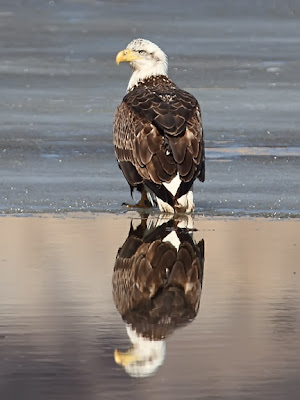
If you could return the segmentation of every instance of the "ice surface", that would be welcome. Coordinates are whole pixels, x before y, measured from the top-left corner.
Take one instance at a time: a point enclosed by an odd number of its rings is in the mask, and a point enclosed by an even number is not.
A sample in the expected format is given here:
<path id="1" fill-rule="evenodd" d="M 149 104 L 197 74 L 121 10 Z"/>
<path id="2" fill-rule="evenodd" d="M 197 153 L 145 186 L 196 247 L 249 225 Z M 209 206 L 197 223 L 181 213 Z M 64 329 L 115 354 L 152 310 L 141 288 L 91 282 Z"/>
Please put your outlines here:
<path id="1" fill-rule="evenodd" d="M 0 69 L 1 88 L 0 109 L 0 168 L 1 174 L 0 211 L 4 213 L 81 210 L 100 211 L 123 211 L 122 203 L 130 200 L 128 186 L 117 166 L 114 155 L 111 135 L 114 111 L 125 93 L 130 73 L 128 66 L 115 66 L 115 54 L 134 37 L 145 37 L 157 42 L 169 55 L 169 73 L 178 85 L 192 92 L 201 102 L 207 150 L 207 182 L 195 184 L 196 212 L 212 215 L 264 215 L 299 216 L 300 124 L 300 52 L 300 5 L 274 1 L 254 2 L 238 1 L 189 1 L 188 5 L 175 1 L 156 2 L 116 1 L 32 1 L 26 2 L 20 1 L 3 1 L 0 15 L 1 58 Z"/>

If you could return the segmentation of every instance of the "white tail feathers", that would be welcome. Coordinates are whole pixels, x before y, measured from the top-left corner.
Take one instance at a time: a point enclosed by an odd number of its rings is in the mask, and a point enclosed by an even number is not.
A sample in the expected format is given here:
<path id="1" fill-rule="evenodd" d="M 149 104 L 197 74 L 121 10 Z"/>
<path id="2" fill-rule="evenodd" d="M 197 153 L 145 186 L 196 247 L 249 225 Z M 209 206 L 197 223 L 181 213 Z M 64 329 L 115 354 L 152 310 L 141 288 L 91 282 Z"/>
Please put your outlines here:
<path id="1" fill-rule="evenodd" d="M 188 193 L 182 196 L 177 200 L 177 204 L 178 204 L 175 208 L 175 209 L 167 203 L 158 198 L 156 199 L 159 207 L 160 211 L 173 214 L 176 212 L 182 212 L 189 213 L 193 211 L 195 207 L 193 197 L 193 193 L 191 189 Z"/>
<path id="2" fill-rule="evenodd" d="M 147 196 L 152 205 L 157 204 L 161 212 L 169 213 L 174 214 L 175 212 L 184 213 L 191 213 L 195 208 L 192 189 L 184 195 L 177 199 L 177 203 L 175 206 L 175 210 L 169 203 L 165 202 L 156 196 L 150 189 L 145 186 L 146 192 L 147 192 Z M 171 182 L 164 182 L 162 183 L 169 192 L 174 196 L 175 196 L 180 185 L 181 181 L 178 172 Z"/>

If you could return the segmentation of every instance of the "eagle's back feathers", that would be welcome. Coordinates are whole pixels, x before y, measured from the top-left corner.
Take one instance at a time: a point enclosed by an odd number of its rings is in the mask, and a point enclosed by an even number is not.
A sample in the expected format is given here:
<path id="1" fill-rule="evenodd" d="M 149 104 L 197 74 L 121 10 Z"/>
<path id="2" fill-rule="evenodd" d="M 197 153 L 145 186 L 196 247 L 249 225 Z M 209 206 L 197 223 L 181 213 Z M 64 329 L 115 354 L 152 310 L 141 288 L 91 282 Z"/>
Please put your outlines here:
<path id="1" fill-rule="evenodd" d="M 114 131 L 114 146 L 119 165 L 132 189 L 143 183 L 147 186 L 161 199 L 174 207 L 176 200 L 189 191 L 194 181 L 197 177 L 203 182 L 205 178 L 205 166 L 204 143 L 200 107 L 195 97 L 185 91 L 180 89 L 166 76 L 153 76 L 135 86 L 127 93 L 115 114 Z M 174 197 L 162 183 L 172 181 L 178 173 L 180 177 L 181 183 Z"/>

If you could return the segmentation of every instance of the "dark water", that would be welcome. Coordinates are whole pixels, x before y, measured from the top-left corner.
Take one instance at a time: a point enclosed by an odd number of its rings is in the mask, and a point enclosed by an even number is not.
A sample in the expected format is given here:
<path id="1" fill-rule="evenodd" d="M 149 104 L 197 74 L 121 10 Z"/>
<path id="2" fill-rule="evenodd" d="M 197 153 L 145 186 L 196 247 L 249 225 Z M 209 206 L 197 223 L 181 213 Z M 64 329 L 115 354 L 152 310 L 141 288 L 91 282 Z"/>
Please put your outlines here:
<path id="1" fill-rule="evenodd" d="M 101 215 L 94 217 L 2 217 L 0 237 L 1 270 L 0 291 L 0 399 L 102 399 L 106 398 L 197 399 L 299 399 L 300 375 L 300 315 L 299 222 L 261 219 L 212 219 L 198 218 L 187 221 L 158 221 L 153 217 L 145 223 L 135 213 L 133 221 L 129 216 Z M 184 227 L 198 229 L 187 232 Z M 133 346 L 131 352 L 124 355 Z"/>
<path id="2" fill-rule="evenodd" d="M 125 93 L 130 73 L 129 66 L 115 66 L 115 54 L 134 37 L 145 37 L 157 42 L 169 55 L 169 73 L 179 86 L 191 91 L 198 99 L 202 107 L 207 149 L 207 182 L 195 185 L 196 211 L 208 215 L 246 215 L 291 216 L 299 215 L 300 119 L 300 55 L 300 2 L 228 0 L 190 1 L 184 5 L 178 1 L 161 2 L 76 0 L 56 1 L 19 1 L 1 1 L 0 20 L 1 56 L 0 75 L 1 96 L 0 163 L 1 184 L 0 191 L 0 210 L 5 213 L 27 212 L 54 212 L 83 210 L 120 212 L 122 202 L 130 200 L 128 187 L 114 159 L 111 134 L 114 110 Z"/>

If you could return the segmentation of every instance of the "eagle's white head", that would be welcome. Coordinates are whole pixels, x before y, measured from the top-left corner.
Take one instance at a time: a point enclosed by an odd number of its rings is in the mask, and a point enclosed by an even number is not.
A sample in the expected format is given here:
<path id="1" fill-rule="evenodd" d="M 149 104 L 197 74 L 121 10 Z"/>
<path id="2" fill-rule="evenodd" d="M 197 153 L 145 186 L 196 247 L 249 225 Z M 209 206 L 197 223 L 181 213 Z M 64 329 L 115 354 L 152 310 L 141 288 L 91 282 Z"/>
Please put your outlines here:
<path id="1" fill-rule="evenodd" d="M 152 76 L 163 75 L 167 76 L 168 63 L 166 54 L 155 44 L 148 40 L 138 38 L 140 39 L 135 39 L 129 43 L 125 50 L 119 52 L 116 57 L 117 64 L 124 62 L 129 62 L 133 70 L 127 89 L 128 91 L 139 82 L 141 82 L 147 78 Z"/>

